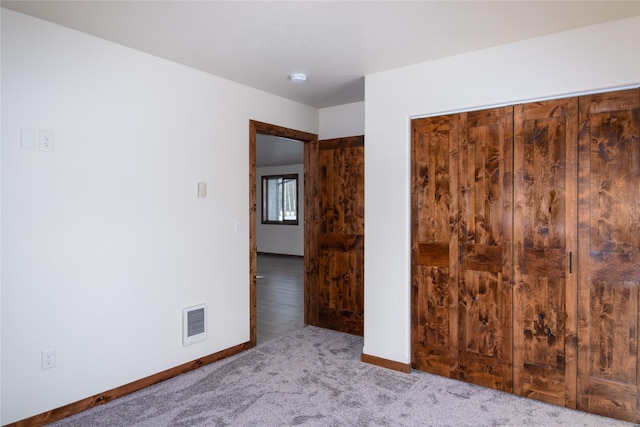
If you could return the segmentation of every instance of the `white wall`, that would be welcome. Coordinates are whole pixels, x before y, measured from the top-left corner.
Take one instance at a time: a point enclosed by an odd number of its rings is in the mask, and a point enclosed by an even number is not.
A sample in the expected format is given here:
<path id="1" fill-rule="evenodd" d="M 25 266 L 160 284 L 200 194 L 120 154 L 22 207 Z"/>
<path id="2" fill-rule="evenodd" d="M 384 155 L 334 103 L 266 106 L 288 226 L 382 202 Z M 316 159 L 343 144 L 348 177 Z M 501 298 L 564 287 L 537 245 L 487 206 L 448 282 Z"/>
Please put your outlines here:
<path id="1" fill-rule="evenodd" d="M 432 115 L 461 110 L 480 109 L 484 107 L 640 84 L 640 17 L 635 17 L 493 48 L 367 76 L 365 88 L 366 109 L 365 116 L 366 143 L 365 200 L 366 246 L 365 251 L 365 337 L 364 353 L 404 363 L 410 363 L 410 120 L 412 116 Z"/>
<path id="2" fill-rule="evenodd" d="M 8 10 L 2 10 L 2 134 L 1 172 L 2 328 L 2 425 L 28 417 L 147 376 L 249 340 L 249 119 L 314 133 L 318 133 L 318 110 Z M 200 303 L 208 303 L 208 340 L 184 348 L 181 344 L 181 308 Z M 54 131 L 55 152 L 20 149 L 20 128 Z M 41 349 L 57 350 L 57 367 L 44 371 L 40 369 Z M 208 183 L 208 198 L 196 198 L 196 182 Z M 241 231 L 233 232 L 236 218 L 242 223 Z"/>
<path id="3" fill-rule="evenodd" d="M 364 135 L 365 131 L 364 126 L 364 102 L 357 102 L 321 109 L 319 111 L 319 139 L 330 139 L 343 137 Z"/>
<path id="4" fill-rule="evenodd" d="M 256 203 L 257 207 L 256 214 L 256 225 L 257 247 L 258 252 L 262 252 L 300 256 L 304 256 L 304 165 L 295 165 L 268 167 L 257 168 L 256 171 Z M 299 218 L 298 225 L 262 224 L 262 211 L 261 207 L 262 193 L 262 176 L 273 175 L 279 174 L 298 174 L 298 214 Z"/>

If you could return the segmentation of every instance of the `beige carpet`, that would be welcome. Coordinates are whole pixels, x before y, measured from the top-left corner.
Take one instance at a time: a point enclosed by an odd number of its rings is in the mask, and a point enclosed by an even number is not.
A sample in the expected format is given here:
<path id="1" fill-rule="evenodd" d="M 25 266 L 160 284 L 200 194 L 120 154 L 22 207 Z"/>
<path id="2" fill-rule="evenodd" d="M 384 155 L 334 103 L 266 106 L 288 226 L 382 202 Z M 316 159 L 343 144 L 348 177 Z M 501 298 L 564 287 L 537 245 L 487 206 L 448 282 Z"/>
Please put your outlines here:
<path id="1" fill-rule="evenodd" d="M 293 333 L 260 345 L 253 349 L 140 391 L 53 424 L 59 426 L 381 426 L 625 426 L 631 424 L 551 405 L 421 372 L 404 374 L 360 362 L 363 338 L 314 327 L 306 327 Z"/>

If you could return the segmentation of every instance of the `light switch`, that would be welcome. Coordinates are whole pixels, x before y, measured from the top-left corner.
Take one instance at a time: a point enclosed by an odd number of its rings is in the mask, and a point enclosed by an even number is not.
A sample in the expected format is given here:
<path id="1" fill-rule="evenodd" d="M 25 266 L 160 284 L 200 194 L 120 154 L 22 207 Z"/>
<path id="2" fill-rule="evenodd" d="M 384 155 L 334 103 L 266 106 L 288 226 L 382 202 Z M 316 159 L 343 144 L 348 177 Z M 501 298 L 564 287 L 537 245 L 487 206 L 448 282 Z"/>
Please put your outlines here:
<path id="1" fill-rule="evenodd" d="M 198 182 L 197 187 L 197 196 L 200 197 L 206 197 L 207 193 L 207 188 L 206 183 Z"/>
<path id="2" fill-rule="evenodd" d="M 22 149 L 31 149 L 31 150 L 35 149 L 35 137 L 36 133 L 34 129 L 29 129 L 21 128 L 21 136 L 20 145 Z"/>
<path id="3" fill-rule="evenodd" d="M 39 137 L 40 142 L 39 147 L 41 151 L 50 151 L 50 152 L 54 151 L 54 136 L 53 132 L 40 130 Z"/>

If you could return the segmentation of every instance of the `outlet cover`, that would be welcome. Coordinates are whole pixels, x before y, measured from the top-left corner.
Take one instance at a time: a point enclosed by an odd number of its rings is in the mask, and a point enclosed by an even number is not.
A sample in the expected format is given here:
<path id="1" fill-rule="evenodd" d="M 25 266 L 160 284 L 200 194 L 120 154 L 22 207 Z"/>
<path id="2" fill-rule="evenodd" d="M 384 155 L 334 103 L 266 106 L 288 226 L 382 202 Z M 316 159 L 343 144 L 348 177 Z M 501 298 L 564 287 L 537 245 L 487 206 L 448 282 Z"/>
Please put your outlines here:
<path id="1" fill-rule="evenodd" d="M 41 365 L 42 370 L 50 369 L 55 367 L 56 363 L 56 353 L 55 349 L 52 349 L 48 350 L 43 350 L 42 352 Z"/>
<path id="2" fill-rule="evenodd" d="M 39 147 L 41 151 L 45 151 L 54 152 L 54 136 L 53 132 L 40 130 L 39 135 Z"/>

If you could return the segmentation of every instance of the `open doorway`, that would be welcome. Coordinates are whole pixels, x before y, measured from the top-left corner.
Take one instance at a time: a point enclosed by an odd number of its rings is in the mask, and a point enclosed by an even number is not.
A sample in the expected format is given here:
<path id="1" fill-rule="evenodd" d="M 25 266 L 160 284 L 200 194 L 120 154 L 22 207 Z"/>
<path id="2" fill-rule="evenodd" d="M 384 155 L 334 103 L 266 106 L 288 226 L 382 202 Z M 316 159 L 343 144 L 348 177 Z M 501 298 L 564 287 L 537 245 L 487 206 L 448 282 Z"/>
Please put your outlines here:
<path id="1" fill-rule="evenodd" d="M 310 197 L 317 189 L 317 174 L 313 172 L 312 165 L 317 164 L 318 148 L 317 135 L 269 124 L 254 121 L 250 121 L 250 216 L 249 220 L 250 248 L 250 341 L 252 346 L 257 345 L 257 298 L 258 264 L 257 231 L 258 211 L 261 207 L 261 201 L 257 197 L 257 156 L 258 138 L 273 137 L 285 138 L 303 144 L 303 169 L 304 195 L 300 202 L 304 212 L 303 229 L 303 245 L 304 295 L 303 299 L 304 323 L 308 325 L 310 317 L 309 299 L 314 288 L 313 276 L 308 273 L 314 270 L 313 265 L 317 265 L 315 251 L 309 249 L 316 240 L 317 232 L 313 218 L 317 218 L 317 208 Z"/>
<path id="2" fill-rule="evenodd" d="M 304 145 L 302 141 L 257 133 L 256 138 L 256 205 L 257 275 L 256 279 L 257 331 L 257 345 L 286 334 L 291 333 L 304 326 L 304 203 L 299 203 L 304 200 Z"/>

